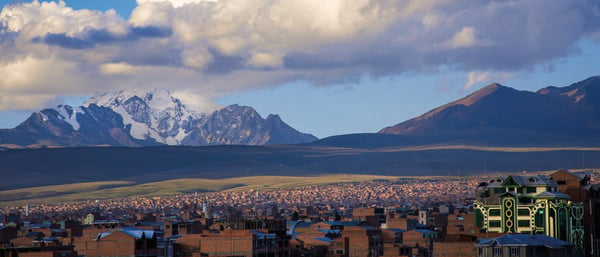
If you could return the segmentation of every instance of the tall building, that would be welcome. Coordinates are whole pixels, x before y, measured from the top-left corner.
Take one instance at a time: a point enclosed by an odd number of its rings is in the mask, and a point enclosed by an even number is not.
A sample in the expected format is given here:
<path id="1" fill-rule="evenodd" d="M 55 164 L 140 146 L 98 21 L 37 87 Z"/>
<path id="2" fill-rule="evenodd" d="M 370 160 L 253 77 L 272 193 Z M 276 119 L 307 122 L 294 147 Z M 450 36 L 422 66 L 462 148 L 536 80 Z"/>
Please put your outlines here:
<path id="1" fill-rule="evenodd" d="M 576 248 L 583 249 L 583 242 L 584 234 L 583 221 L 584 209 L 581 203 L 572 202 L 569 195 L 558 191 L 558 184 L 550 176 L 542 175 L 521 176 L 517 175 L 511 175 L 486 182 L 480 183 L 477 189 L 477 195 L 474 204 L 476 226 L 487 232 L 541 234 L 576 244 Z"/>
<path id="2" fill-rule="evenodd" d="M 599 247 L 600 228 L 596 225 L 600 223 L 600 184 L 591 185 L 591 171 L 583 172 L 571 172 L 567 170 L 559 170 L 550 174 L 553 180 L 557 182 L 559 191 L 567 194 L 571 197 L 571 201 L 578 203 L 582 203 L 584 208 L 583 224 L 584 226 L 584 245 L 585 253 L 590 256 L 600 256 Z"/>

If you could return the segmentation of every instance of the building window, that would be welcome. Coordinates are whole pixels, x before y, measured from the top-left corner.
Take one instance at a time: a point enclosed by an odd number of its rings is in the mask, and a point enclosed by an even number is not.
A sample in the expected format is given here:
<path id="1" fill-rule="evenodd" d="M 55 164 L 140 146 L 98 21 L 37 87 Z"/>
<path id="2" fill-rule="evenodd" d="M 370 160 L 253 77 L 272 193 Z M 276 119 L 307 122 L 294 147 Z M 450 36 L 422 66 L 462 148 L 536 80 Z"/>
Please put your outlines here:
<path id="1" fill-rule="evenodd" d="M 518 226 L 521 227 L 530 227 L 530 221 L 528 220 L 518 220 Z"/>
<path id="2" fill-rule="evenodd" d="M 490 209 L 489 212 L 489 216 L 500 216 L 500 210 L 498 209 Z"/>
<path id="3" fill-rule="evenodd" d="M 489 197 L 490 196 L 490 192 L 489 189 L 487 190 L 485 190 L 480 193 L 480 197 L 485 198 Z"/>
<path id="4" fill-rule="evenodd" d="M 538 227 L 544 227 L 545 223 L 545 218 L 543 210 L 539 210 L 538 213 L 535 214 L 535 226 Z"/>
<path id="5" fill-rule="evenodd" d="M 409 255 L 411 253 L 411 249 L 406 247 L 402 247 L 404 248 L 400 248 L 400 255 Z"/>
<path id="6" fill-rule="evenodd" d="M 527 187 L 526 189 L 526 193 L 534 193 L 536 192 L 536 188 L 534 187 Z"/>
<path id="7" fill-rule="evenodd" d="M 502 248 L 500 247 L 494 247 L 493 250 L 493 256 L 502 256 Z"/>
<path id="8" fill-rule="evenodd" d="M 493 220 L 489 221 L 489 227 L 497 227 L 495 228 L 501 227 L 501 221 L 496 220 Z"/>
<path id="9" fill-rule="evenodd" d="M 520 247 L 511 247 L 510 250 L 510 256 L 520 256 Z"/>
<path id="10" fill-rule="evenodd" d="M 566 181 L 564 180 L 558 180 L 557 183 L 559 185 L 566 185 Z"/>
<path id="11" fill-rule="evenodd" d="M 479 227 L 483 227 L 483 222 L 484 218 L 483 214 L 480 209 L 475 209 L 475 213 L 474 218 L 475 222 L 475 226 L 481 228 Z"/>

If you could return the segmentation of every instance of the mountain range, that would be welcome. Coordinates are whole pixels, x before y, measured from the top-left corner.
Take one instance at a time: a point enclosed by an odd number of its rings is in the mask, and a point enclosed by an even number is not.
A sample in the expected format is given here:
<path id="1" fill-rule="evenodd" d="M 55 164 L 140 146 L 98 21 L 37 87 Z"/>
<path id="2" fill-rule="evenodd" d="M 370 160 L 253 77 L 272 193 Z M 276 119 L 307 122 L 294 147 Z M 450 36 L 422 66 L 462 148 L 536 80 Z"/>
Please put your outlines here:
<path id="1" fill-rule="evenodd" d="M 357 134 L 334 136 L 314 142 L 315 145 L 326 145 L 348 147 L 364 147 L 368 148 L 398 146 L 433 145 L 523 146 L 600 146 L 600 76 L 594 76 L 566 87 L 546 87 L 534 92 L 518 90 L 495 83 L 489 85 L 465 97 L 433 109 L 419 116 L 380 130 L 377 134 Z"/>
<path id="2" fill-rule="evenodd" d="M 87 182 L 124 180 L 137 184 L 181 178 L 224 178 L 265 175 L 371 174 L 397 176 L 432 175 L 464 175 L 497 172 L 534 171 L 573 168 L 581 169 L 600 167 L 600 77 L 596 76 L 565 87 L 546 87 L 535 92 L 521 91 L 494 83 L 463 98 L 436 108 L 417 117 L 383 129 L 377 133 L 339 135 L 317 140 L 312 136 L 298 132 L 284 123 L 275 114 L 263 119 L 253 108 L 234 105 L 221 108 L 211 113 L 202 112 L 181 102 L 167 92 L 152 91 L 143 93 L 120 92 L 96 95 L 80 107 L 61 106 L 33 113 L 30 118 L 15 128 L 0 131 L 0 178 L 0 191 L 28 187 Z M 38 149 L 42 146 L 87 146 Z M 11 145 L 16 146 L 31 146 L 24 149 L 11 149 Z M 123 146 L 128 147 L 88 147 L 98 145 Z M 208 146 L 191 146 L 213 144 Z"/>
<path id="3" fill-rule="evenodd" d="M 402 135 L 425 135 L 430 136 L 469 133 L 472 137 L 474 132 L 479 130 L 478 134 L 485 134 L 492 130 L 496 131 L 502 129 L 504 134 L 520 132 L 530 134 L 535 133 L 558 136 L 563 135 L 578 136 L 576 137 L 596 135 L 600 132 L 600 77 L 592 77 L 564 88 L 548 87 L 541 89 L 536 92 L 521 91 L 495 83 L 489 85 L 473 93 L 466 97 L 434 109 L 420 116 L 381 130 L 379 133 Z"/>
<path id="4" fill-rule="evenodd" d="M 33 113 L 29 118 L 15 128 L 0 130 L 0 145 L 7 147 L 64 147 L 87 146 L 127 146 L 131 147 L 161 145 L 184 145 L 193 146 L 223 144 L 242 144 L 249 145 L 306 143 L 318 139 L 312 135 L 299 132 L 282 121 L 278 115 L 269 115 L 264 120 L 253 107 L 231 105 L 218 109 L 211 113 L 203 112 L 192 106 L 185 104 L 166 90 L 155 90 L 147 92 L 136 90 L 122 91 L 98 94 L 92 97 L 79 107 L 63 105 Z"/>
<path id="5" fill-rule="evenodd" d="M 465 97 L 433 109 L 419 116 L 382 129 L 376 133 L 340 135 L 319 140 L 310 134 L 302 133 L 284 123 L 278 115 L 268 115 L 264 120 L 252 107 L 232 105 L 207 111 L 188 103 L 184 103 L 166 90 L 141 91 L 131 90 L 97 94 L 78 107 L 63 105 L 33 113 L 29 118 L 15 128 L 0 130 L 0 147 L 9 148 L 38 147 L 111 146 L 126 146 L 183 145 L 192 146 L 233 144 L 252 145 L 309 143 L 316 146 L 329 146 L 370 148 L 400 146 L 433 145 L 532 146 L 600 146 L 600 76 L 594 76 L 566 87 L 546 87 L 534 92 L 518 90 L 495 83 L 489 85 Z"/>

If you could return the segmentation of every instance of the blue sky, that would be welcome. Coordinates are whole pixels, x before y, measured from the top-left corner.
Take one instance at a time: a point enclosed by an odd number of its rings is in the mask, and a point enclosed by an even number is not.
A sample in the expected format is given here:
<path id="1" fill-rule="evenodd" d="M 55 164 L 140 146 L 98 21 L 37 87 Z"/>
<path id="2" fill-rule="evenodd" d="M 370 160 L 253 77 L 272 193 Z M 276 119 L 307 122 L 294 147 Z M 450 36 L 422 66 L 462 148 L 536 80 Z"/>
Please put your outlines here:
<path id="1" fill-rule="evenodd" d="M 324 137 L 338 134 L 372 132 L 419 115 L 435 107 L 464 96 L 492 82 L 496 82 L 522 90 L 534 91 L 546 86 L 565 86 L 595 75 L 600 75 L 600 4 L 597 0 L 517 1 L 447 1 L 339 0 L 323 1 L 251 0 L 245 1 L 223 0 L 137 0 L 80 0 L 59 2 L 0 1 L 3 8 L 0 15 L 0 128 L 15 127 L 34 111 L 64 103 L 77 106 L 93 93 L 128 88 L 167 88 L 196 95 L 198 100 L 222 105 L 237 104 L 253 106 L 264 116 L 270 113 L 279 114 L 285 122 L 301 131 Z"/>

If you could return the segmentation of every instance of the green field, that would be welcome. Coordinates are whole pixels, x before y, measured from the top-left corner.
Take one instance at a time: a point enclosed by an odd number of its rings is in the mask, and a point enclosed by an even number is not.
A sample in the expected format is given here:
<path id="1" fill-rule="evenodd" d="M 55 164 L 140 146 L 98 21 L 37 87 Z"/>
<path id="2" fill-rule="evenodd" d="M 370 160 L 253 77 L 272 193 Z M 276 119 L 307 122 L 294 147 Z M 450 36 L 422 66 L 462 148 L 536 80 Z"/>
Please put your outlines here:
<path id="1" fill-rule="evenodd" d="M 68 184 L 17 189 L 0 191 L 0 207 L 11 206 L 22 206 L 27 203 L 32 204 L 70 202 L 135 197 L 173 196 L 192 193 L 233 191 L 266 190 L 284 189 L 312 185 L 321 185 L 382 180 L 395 181 L 401 179 L 427 180 L 432 179 L 462 179 L 467 180 L 476 178 L 482 181 L 504 175 L 507 173 L 486 173 L 486 174 L 466 176 L 392 176 L 345 174 L 337 174 L 314 176 L 255 176 L 219 179 L 206 179 L 196 178 L 176 179 L 147 183 L 137 183 L 129 181 L 110 181 Z M 600 170 L 592 168 L 592 183 L 600 182 Z M 556 170 L 533 172 L 527 174 L 549 173 Z M 590 169 L 578 170 L 573 168 L 571 172 L 590 171 Z"/>
<path id="2" fill-rule="evenodd" d="M 273 189 L 290 188 L 309 185 L 318 185 L 353 182 L 380 180 L 395 180 L 406 177 L 349 174 L 345 175 L 331 175 L 300 177 L 292 176 L 258 176 L 222 179 L 202 179 L 196 178 L 168 180 L 157 182 L 138 184 L 127 181 L 111 181 L 87 183 L 78 183 L 0 191 L 0 206 L 18 206 L 27 203 L 33 204 L 67 202 L 102 199 L 133 197 L 168 196 L 197 192 L 242 191 L 254 189 L 269 190 Z M 422 179 L 426 177 L 418 177 Z"/>

